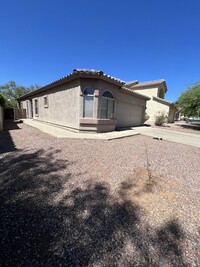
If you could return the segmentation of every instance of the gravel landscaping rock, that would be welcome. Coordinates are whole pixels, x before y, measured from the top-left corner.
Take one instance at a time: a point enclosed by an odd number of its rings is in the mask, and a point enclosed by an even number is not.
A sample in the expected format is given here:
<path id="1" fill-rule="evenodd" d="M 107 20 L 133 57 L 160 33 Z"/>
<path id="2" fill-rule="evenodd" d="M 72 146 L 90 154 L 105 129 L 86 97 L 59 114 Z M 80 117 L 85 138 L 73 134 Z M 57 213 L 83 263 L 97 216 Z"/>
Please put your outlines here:
<path id="1" fill-rule="evenodd" d="M 200 266 L 200 229 L 199 225 L 200 211 L 199 207 L 200 201 L 199 187 L 200 181 L 200 149 L 193 147 L 151 138 L 141 135 L 109 141 L 57 139 L 26 125 L 9 123 L 5 131 L 0 134 L 0 243 L 1 247 L 0 260 L 0 266 L 133 266 Z"/>

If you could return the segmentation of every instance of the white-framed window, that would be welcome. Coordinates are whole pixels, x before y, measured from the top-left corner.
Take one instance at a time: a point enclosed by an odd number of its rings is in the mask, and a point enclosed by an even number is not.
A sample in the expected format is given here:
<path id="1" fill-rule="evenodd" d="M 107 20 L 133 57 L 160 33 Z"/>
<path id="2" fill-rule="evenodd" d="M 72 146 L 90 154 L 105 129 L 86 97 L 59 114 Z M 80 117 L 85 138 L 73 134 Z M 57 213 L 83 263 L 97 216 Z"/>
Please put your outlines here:
<path id="1" fill-rule="evenodd" d="M 106 119 L 113 119 L 114 117 L 114 111 L 115 99 L 113 95 L 110 91 L 105 91 L 102 96 L 101 101 L 101 118 Z"/>
<path id="2" fill-rule="evenodd" d="M 46 94 L 44 97 L 44 107 L 47 108 L 48 108 L 48 96 Z"/>
<path id="3" fill-rule="evenodd" d="M 93 117 L 94 101 L 94 89 L 90 88 L 86 88 L 83 93 L 83 117 L 91 118 Z"/>
<path id="4" fill-rule="evenodd" d="M 34 101 L 35 111 L 35 115 L 38 116 L 39 114 L 39 108 L 38 103 L 38 99 L 35 99 Z"/>

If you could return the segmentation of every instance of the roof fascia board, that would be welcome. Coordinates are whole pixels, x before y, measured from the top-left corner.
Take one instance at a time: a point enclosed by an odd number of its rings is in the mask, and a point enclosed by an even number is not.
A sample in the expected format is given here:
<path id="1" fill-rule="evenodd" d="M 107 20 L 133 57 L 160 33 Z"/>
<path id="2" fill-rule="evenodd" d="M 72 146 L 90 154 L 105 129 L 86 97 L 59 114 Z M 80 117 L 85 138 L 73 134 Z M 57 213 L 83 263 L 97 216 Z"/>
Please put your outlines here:
<path id="1" fill-rule="evenodd" d="M 43 92 L 47 90 L 58 86 L 63 84 L 80 78 L 91 79 L 98 79 L 103 80 L 107 82 L 118 86 L 121 86 L 126 83 L 125 82 L 115 79 L 111 77 L 107 77 L 106 75 L 99 74 L 101 75 L 94 73 L 95 74 L 89 73 L 85 73 L 87 74 L 81 73 L 74 73 L 67 75 L 67 76 L 55 81 L 40 88 L 34 91 L 24 95 L 18 98 L 17 100 L 21 100 L 28 97 L 33 96 L 36 94 Z"/>
<path id="2" fill-rule="evenodd" d="M 122 87 L 121 86 L 120 91 L 122 91 L 127 94 L 132 95 L 136 97 L 141 98 L 148 101 L 148 100 L 152 99 L 148 97 L 141 94 L 135 92 L 127 88 Z"/>
<path id="3" fill-rule="evenodd" d="M 167 92 L 167 88 L 166 83 L 164 80 L 163 82 L 159 83 L 144 85 L 140 85 L 140 83 L 139 83 L 135 85 L 130 87 L 132 90 L 136 90 L 147 89 L 154 88 L 154 86 L 157 86 L 158 88 L 162 87 L 163 88 L 164 86 L 165 92 Z"/>
<path id="4" fill-rule="evenodd" d="M 153 97 L 153 100 L 166 105 L 169 106 L 174 106 L 175 108 L 175 104 L 171 102 L 157 97 Z"/>

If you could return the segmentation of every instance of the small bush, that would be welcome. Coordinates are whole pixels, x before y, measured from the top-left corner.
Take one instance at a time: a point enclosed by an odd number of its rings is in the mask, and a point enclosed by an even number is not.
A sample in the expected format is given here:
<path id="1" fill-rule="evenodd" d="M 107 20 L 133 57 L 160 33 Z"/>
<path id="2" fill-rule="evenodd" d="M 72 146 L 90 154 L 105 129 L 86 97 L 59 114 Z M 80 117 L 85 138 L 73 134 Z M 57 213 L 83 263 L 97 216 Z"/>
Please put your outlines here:
<path id="1" fill-rule="evenodd" d="M 148 120 L 149 120 L 150 117 L 145 111 L 144 122 Z"/>
<path id="2" fill-rule="evenodd" d="M 164 112 L 158 112 L 157 116 L 156 114 L 155 117 L 155 125 L 160 126 L 161 126 L 165 123 L 167 122 L 168 118 L 167 114 L 166 116 Z"/>

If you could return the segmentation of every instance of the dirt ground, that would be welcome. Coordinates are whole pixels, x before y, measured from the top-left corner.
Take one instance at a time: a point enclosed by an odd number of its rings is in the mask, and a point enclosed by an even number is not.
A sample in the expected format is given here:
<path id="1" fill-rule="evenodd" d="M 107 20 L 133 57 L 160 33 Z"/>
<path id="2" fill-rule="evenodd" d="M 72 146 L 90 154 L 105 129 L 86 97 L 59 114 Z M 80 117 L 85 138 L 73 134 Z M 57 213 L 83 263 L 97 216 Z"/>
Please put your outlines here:
<path id="1" fill-rule="evenodd" d="M 128 266 L 200 266 L 200 219 L 200 196 L 199 192 L 200 178 L 200 149 L 194 147 L 155 139 L 141 135 L 109 141 L 58 139 L 37 130 L 22 123 L 14 124 L 10 122 L 6 126 L 5 131 L 0 134 L 0 234 L 1 249 L 0 258 L 0 266 Z"/>

